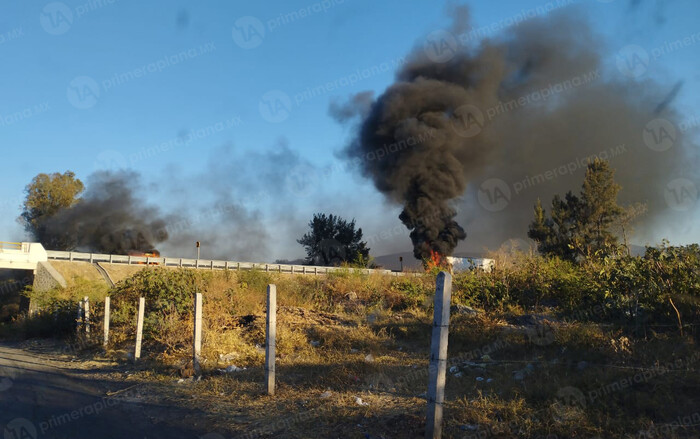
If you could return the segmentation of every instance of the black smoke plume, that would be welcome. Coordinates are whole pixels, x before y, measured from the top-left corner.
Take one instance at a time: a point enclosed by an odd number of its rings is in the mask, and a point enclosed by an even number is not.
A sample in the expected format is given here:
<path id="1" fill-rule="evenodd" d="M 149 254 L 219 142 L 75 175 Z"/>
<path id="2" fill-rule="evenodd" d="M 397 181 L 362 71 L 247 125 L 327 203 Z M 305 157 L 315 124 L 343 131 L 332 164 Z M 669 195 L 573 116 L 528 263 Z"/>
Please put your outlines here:
<path id="1" fill-rule="evenodd" d="M 88 176 L 86 192 L 76 205 L 60 211 L 45 222 L 47 248 L 54 247 L 113 254 L 127 254 L 131 252 L 148 252 L 154 250 L 156 244 L 167 240 L 166 221 L 157 208 L 146 205 L 137 194 L 146 189 L 141 185 L 140 176 L 136 172 L 122 171 L 115 172 L 99 171 Z"/>
<path id="2" fill-rule="evenodd" d="M 644 133 L 667 120 L 677 128 L 681 119 L 668 98 L 668 87 L 645 77 L 631 77 L 623 61 L 615 68 L 615 52 L 607 53 L 604 44 L 585 23 L 585 11 L 575 8 L 531 19 L 490 38 L 473 39 L 465 7 L 451 10 L 454 22 L 451 30 L 434 32 L 411 53 L 406 64 L 397 72 L 395 82 L 366 109 L 361 107 L 366 99 L 353 98 L 345 108 L 337 105 L 330 114 L 342 121 L 354 113 L 361 119 L 343 153 L 387 198 L 404 206 L 399 218 L 409 228 L 416 258 L 426 258 L 432 250 L 448 256 L 466 235 L 455 219 L 470 223 L 472 243 L 492 246 L 513 237 L 523 237 L 532 218 L 532 205 L 540 197 L 546 205 L 553 195 L 580 188 L 587 160 L 594 156 L 609 159 L 623 188 L 621 202 L 646 202 L 649 213 L 641 229 L 651 225 L 670 210 L 663 193 L 669 181 L 681 176 L 697 183 L 696 160 L 687 154 L 690 149 L 687 133 L 675 129 L 671 148 L 658 148 Z M 468 211 L 457 215 L 456 207 L 469 206 Z"/>

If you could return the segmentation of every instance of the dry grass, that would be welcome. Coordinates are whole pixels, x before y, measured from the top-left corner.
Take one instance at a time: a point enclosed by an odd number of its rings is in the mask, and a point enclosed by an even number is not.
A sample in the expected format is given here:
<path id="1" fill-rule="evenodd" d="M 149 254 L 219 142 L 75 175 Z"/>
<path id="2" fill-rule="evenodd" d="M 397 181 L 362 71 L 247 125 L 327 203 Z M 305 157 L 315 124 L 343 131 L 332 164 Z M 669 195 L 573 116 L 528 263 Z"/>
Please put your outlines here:
<path id="1" fill-rule="evenodd" d="M 424 421 L 429 339 L 429 312 L 386 313 L 372 322 L 358 315 L 310 310 L 296 307 L 280 307 L 278 315 L 278 391 L 274 397 L 263 396 L 264 314 L 254 314 L 223 331 L 213 331 L 211 325 L 205 335 L 205 378 L 200 382 L 176 384 L 177 373 L 153 366 L 163 391 L 179 404 L 202 407 L 210 413 L 211 427 L 227 436 L 254 431 L 281 438 L 322 437 L 367 438 L 405 438 L 421 436 Z M 569 324 L 556 326 L 551 341 L 533 343 L 530 329 L 506 324 L 503 318 L 481 315 L 472 318 L 453 316 L 450 340 L 450 365 L 458 368 L 448 375 L 445 414 L 445 437 L 565 437 L 588 438 L 596 436 L 612 438 L 638 434 L 694 412 L 699 403 L 700 378 L 694 371 L 700 358 L 693 340 L 655 338 L 634 343 L 617 333 L 593 325 Z M 664 373 L 643 374 L 670 358 L 684 359 L 684 363 Z M 676 428 L 662 436 L 672 438 L 696 437 L 693 428 Z M 248 368 L 242 372 L 221 375 L 215 370 L 231 364 Z M 356 396 L 369 405 L 357 405 Z M 233 354 L 224 362 L 219 355 Z M 621 382 L 632 383 L 621 389 Z"/>
<path id="2" fill-rule="evenodd" d="M 348 272 L 332 276 L 295 276 L 256 272 L 220 272 L 208 272 L 197 284 L 204 297 L 203 380 L 177 382 L 190 371 L 187 366 L 191 355 L 192 315 L 162 314 L 153 332 L 145 338 L 143 365 L 135 378 L 152 384 L 152 395 L 173 404 L 202 409 L 213 432 L 229 437 L 252 432 L 268 437 L 412 438 L 422 436 L 425 419 L 428 356 L 432 311 L 429 298 L 435 280 L 427 276 L 410 281 Z M 700 357 L 695 339 L 665 333 L 651 334 L 645 339 L 633 338 L 619 329 L 590 323 L 556 321 L 536 326 L 516 323 L 521 310 L 514 308 L 507 311 L 451 316 L 444 438 L 518 437 L 621 438 L 652 432 L 658 437 L 679 438 L 698 437 L 698 427 L 665 425 L 698 411 L 700 404 L 700 377 L 696 371 Z M 278 288 L 277 393 L 272 397 L 263 395 L 265 324 L 265 284 L 273 282 Z M 111 356 L 122 359 L 133 347 L 133 327 L 114 327 Z M 222 374 L 217 371 L 230 365 L 247 368 L 241 372 Z M 659 365 L 675 364 L 661 373 Z M 357 404 L 357 396 L 367 405 Z"/>
<path id="3" fill-rule="evenodd" d="M 97 270 L 94 265 L 88 262 L 81 262 L 55 261 L 51 260 L 50 263 L 64 278 L 69 287 L 73 285 L 78 280 L 96 282 L 105 282 L 103 278 Z"/>

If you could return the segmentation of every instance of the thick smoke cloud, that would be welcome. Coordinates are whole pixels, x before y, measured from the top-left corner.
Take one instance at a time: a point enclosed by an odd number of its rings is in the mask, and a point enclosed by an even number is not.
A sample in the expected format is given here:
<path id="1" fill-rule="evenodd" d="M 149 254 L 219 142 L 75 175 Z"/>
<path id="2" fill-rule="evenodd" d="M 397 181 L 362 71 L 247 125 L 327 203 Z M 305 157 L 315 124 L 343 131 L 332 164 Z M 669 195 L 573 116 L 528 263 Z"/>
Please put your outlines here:
<path id="1" fill-rule="evenodd" d="M 660 218 L 678 220 L 664 191 L 674 178 L 683 177 L 697 184 L 696 158 L 690 155 L 689 133 L 678 129 L 682 120 L 668 97 L 671 86 L 625 76 L 625 66 L 614 68 L 615 54 L 605 52 L 606 44 L 592 33 L 579 8 L 533 19 L 504 31 L 502 35 L 476 43 L 459 38 L 469 26 L 465 8 L 454 9 L 452 30 L 434 32 L 414 50 L 391 86 L 372 103 L 369 112 L 359 120 L 344 155 L 392 201 L 404 206 L 399 219 L 410 229 L 416 258 L 428 257 L 431 250 L 450 255 L 466 234 L 455 218 L 470 228 L 470 248 L 498 245 L 510 238 L 525 236 L 536 198 L 547 204 L 553 195 L 580 188 L 587 160 L 595 156 L 610 160 L 622 187 L 621 202 L 647 202 L 649 212 L 638 229 L 646 237 Z M 665 143 L 658 141 L 659 125 L 672 137 Z"/>
<path id="2" fill-rule="evenodd" d="M 165 241 L 168 237 L 165 226 L 167 222 L 156 207 L 146 205 L 137 194 L 143 189 L 139 175 L 133 172 L 122 171 L 116 172 L 100 171 L 88 176 L 86 193 L 78 203 L 70 208 L 60 211 L 46 222 L 47 241 L 65 243 L 70 248 L 86 251 L 120 254 L 126 254 L 131 251 L 146 252 L 153 250 L 157 244 Z"/>

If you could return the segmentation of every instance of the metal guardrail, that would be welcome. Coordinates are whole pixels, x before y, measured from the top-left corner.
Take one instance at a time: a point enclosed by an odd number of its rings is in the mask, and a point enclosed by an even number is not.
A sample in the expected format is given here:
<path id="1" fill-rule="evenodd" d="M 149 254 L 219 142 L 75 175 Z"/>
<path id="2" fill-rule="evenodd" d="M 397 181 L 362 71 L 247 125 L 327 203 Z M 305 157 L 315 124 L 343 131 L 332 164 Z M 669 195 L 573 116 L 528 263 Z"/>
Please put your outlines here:
<path id="1" fill-rule="evenodd" d="M 23 244 L 20 242 L 8 242 L 0 241 L 0 251 L 5 250 L 23 250 Z"/>
<path id="2" fill-rule="evenodd" d="M 132 256 L 59 251 L 47 251 L 48 260 L 77 261 L 95 263 L 100 262 L 114 264 L 141 265 L 155 265 L 169 267 L 177 267 L 216 270 L 258 270 L 270 272 L 297 274 L 325 274 L 350 270 L 367 274 L 376 273 L 395 276 L 414 275 L 418 273 L 398 272 L 382 269 L 361 269 L 338 267 L 328 267 L 282 264 L 257 263 L 247 262 L 179 258 Z"/>

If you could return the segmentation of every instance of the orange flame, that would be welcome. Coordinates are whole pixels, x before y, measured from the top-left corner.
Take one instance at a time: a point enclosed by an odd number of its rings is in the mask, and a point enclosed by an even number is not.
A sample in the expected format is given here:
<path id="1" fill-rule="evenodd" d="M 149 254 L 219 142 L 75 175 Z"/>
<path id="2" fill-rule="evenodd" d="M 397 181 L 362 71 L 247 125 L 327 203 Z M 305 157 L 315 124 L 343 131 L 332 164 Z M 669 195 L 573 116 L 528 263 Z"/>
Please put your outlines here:
<path id="1" fill-rule="evenodd" d="M 425 267 L 426 271 L 430 271 L 435 268 L 443 268 L 447 267 L 447 261 L 441 254 L 434 250 L 430 250 L 430 258 L 425 259 Z"/>

